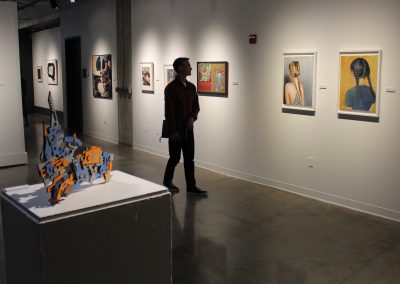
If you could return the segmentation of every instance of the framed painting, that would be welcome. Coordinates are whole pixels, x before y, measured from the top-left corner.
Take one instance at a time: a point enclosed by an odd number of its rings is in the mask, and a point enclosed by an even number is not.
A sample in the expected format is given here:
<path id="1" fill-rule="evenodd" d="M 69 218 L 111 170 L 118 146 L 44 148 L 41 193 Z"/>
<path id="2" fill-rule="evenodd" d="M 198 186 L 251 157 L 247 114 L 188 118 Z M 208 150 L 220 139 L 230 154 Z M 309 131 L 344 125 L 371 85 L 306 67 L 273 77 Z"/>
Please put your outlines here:
<path id="1" fill-rule="evenodd" d="M 112 99 L 112 65 L 111 54 L 104 55 L 92 55 L 92 73 L 93 93 L 93 97 L 95 98 Z"/>
<path id="2" fill-rule="evenodd" d="M 51 85 L 58 85 L 58 67 L 57 60 L 55 59 L 50 59 L 48 60 L 47 61 L 47 70 L 48 84 Z"/>
<path id="3" fill-rule="evenodd" d="M 38 83 L 42 83 L 43 81 L 43 75 L 42 66 L 36 66 L 36 71 L 37 81 Z"/>
<path id="4" fill-rule="evenodd" d="M 171 82 L 175 79 L 176 73 L 173 67 L 173 65 L 164 65 L 164 83 L 165 87 Z"/>
<path id="5" fill-rule="evenodd" d="M 197 62 L 197 91 L 199 95 L 205 95 L 223 97 L 228 97 L 228 62 Z"/>
<path id="6" fill-rule="evenodd" d="M 154 64 L 152 63 L 140 63 L 141 77 L 141 89 L 143 93 L 154 93 Z"/>
<path id="7" fill-rule="evenodd" d="M 338 114 L 379 117 L 380 84 L 380 69 L 381 53 L 380 49 L 375 51 L 365 51 L 361 52 L 357 51 L 344 52 L 340 52 L 339 57 L 339 83 Z"/>
<path id="8" fill-rule="evenodd" d="M 307 52 L 303 53 L 283 53 L 284 64 L 283 81 L 282 108 L 287 109 L 297 109 L 307 111 L 315 111 L 316 76 L 316 66 L 317 52 Z"/>

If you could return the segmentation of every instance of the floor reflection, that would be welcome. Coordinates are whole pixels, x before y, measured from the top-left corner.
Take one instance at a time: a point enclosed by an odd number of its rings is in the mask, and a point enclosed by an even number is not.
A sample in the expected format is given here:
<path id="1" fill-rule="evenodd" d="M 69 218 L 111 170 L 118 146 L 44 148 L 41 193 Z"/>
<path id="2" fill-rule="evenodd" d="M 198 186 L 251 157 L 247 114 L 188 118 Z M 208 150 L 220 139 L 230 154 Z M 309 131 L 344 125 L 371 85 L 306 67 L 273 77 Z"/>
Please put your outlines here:
<path id="1" fill-rule="evenodd" d="M 225 246 L 205 237 L 200 230 L 195 230 L 200 227 L 196 220 L 196 205 L 202 202 L 207 202 L 207 199 L 193 196 L 187 196 L 185 209 L 182 223 L 178 219 L 175 206 L 176 198 L 173 197 L 172 208 L 173 240 L 173 283 L 222 283 L 226 277 L 227 255 L 227 250 Z"/>

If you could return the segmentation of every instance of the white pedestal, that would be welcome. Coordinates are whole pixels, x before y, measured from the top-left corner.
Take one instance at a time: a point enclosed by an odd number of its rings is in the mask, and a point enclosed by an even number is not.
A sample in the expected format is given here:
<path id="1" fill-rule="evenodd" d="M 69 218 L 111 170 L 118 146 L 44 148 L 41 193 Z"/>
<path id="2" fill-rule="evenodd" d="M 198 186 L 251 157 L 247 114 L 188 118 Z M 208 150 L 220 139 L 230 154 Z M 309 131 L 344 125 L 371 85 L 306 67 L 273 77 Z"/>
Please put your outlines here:
<path id="1" fill-rule="evenodd" d="M 110 183 L 99 183 L 94 185 L 84 184 L 76 191 L 72 191 L 67 198 L 54 206 L 50 205 L 48 200 L 50 196 L 45 190 L 43 184 L 19 186 L 5 189 L 1 193 L 2 210 L 7 276 L 8 283 L 144 283 L 171 283 L 171 202 L 170 193 L 163 187 L 158 185 L 119 171 L 113 171 Z"/>

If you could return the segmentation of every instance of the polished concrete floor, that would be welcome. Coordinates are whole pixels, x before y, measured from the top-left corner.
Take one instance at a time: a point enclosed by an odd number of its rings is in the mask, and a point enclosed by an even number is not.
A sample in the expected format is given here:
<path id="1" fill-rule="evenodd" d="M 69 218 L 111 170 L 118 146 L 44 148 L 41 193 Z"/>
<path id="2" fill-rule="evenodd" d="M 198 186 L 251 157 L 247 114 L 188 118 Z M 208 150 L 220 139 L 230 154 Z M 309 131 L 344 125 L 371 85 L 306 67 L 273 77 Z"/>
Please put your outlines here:
<path id="1" fill-rule="evenodd" d="M 400 283 L 400 223 L 376 217 L 302 197 L 268 187 L 233 178 L 202 169 L 196 169 L 198 184 L 209 191 L 209 198 L 185 196 L 184 187 L 183 166 L 179 165 L 176 172 L 175 183 L 182 188 L 180 193 L 173 196 L 173 283 L 300 283 L 375 283 Z M 157 183 L 161 184 L 166 158 L 135 150 L 127 146 L 117 145 L 88 137 L 83 137 L 84 143 L 103 146 L 105 150 L 114 153 L 114 168 Z M 30 126 L 25 128 L 26 148 L 28 152 L 29 164 L 21 166 L 0 168 L 0 189 L 23 184 L 33 184 L 40 183 L 37 173 L 36 165 L 42 142 L 40 121 L 47 118 L 34 115 L 30 115 Z M 1 222 L 0 225 L 0 283 L 5 283 L 5 265 Z"/>

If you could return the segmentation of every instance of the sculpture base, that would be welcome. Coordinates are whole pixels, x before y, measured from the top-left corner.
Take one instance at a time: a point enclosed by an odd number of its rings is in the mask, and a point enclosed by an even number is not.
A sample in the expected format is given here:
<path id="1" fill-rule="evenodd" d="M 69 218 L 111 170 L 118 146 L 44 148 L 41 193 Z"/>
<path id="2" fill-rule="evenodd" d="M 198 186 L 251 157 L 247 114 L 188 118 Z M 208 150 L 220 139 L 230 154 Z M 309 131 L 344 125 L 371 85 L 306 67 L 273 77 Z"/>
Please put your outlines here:
<path id="1" fill-rule="evenodd" d="M 171 202 L 170 193 L 163 187 L 118 171 L 113 171 L 110 182 L 94 185 L 83 185 L 78 192 L 73 192 L 64 200 L 52 207 L 48 201 L 49 196 L 45 191 L 43 185 L 22 186 L 5 189 L 1 194 L 2 210 L 7 276 L 8 283 L 171 283 Z"/>

